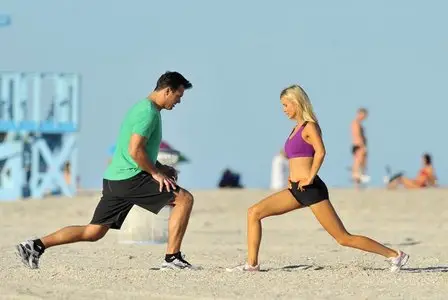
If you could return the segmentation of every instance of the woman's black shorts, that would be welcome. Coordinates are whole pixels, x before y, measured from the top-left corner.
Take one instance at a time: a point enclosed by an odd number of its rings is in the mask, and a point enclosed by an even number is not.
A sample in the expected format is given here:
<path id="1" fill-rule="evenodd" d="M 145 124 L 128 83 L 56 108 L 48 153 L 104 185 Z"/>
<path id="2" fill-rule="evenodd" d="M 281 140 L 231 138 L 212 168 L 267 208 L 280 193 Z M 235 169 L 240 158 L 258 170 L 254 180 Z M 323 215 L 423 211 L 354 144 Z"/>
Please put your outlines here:
<path id="1" fill-rule="evenodd" d="M 320 177 L 316 175 L 316 176 L 312 184 L 303 186 L 304 191 L 299 190 L 299 182 L 291 182 L 291 187 L 289 190 L 296 200 L 303 206 L 309 206 L 324 200 L 329 200 L 329 195 L 328 190 L 326 184 L 322 181 Z"/>

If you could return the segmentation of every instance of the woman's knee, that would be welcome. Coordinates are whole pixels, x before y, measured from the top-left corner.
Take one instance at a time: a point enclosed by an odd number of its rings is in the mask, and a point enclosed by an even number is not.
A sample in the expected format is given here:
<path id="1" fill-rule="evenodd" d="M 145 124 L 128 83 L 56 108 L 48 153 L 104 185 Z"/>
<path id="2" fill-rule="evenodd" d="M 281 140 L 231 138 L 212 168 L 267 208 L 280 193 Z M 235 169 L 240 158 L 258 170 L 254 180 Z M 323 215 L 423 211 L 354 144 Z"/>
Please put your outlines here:
<path id="1" fill-rule="evenodd" d="M 86 241 L 94 242 L 99 240 L 104 237 L 107 232 L 109 229 L 109 227 L 104 225 L 102 225 L 90 224 L 85 227 L 83 234 L 83 240 Z"/>
<path id="2" fill-rule="evenodd" d="M 354 236 L 349 233 L 345 233 L 338 236 L 336 238 L 337 243 L 341 245 L 342 246 L 350 246 L 352 245 L 353 237 Z"/>
<path id="3" fill-rule="evenodd" d="M 247 214 L 248 212 L 248 219 L 253 220 L 259 221 L 260 220 L 263 218 L 262 211 L 258 205 L 254 205 L 249 208 Z"/>

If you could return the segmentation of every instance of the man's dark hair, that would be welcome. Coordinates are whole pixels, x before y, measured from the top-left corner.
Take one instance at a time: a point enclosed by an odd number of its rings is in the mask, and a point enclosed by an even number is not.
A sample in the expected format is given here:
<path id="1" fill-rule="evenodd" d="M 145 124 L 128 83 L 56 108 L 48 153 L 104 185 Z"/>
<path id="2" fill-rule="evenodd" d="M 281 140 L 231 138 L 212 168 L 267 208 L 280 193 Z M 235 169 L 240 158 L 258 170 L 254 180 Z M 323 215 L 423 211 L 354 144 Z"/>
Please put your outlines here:
<path id="1" fill-rule="evenodd" d="M 432 163 L 432 159 L 430 154 L 428 153 L 424 153 L 423 158 L 424 156 L 424 160 L 427 165 L 431 165 Z"/>
<path id="2" fill-rule="evenodd" d="M 360 107 L 359 109 L 358 107 L 358 112 L 361 113 L 367 114 L 368 113 L 368 109 L 364 107 Z"/>
<path id="3" fill-rule="evenodd" d="M 178 89 L 181 85 L 186 89 L 188 89 L 192 88 L 192 85 L 184 76 L 177 72 L 172 72 L 168 71 L 159 77 L 155 90 L 156 91 L 163 89 L 167 87 L 174 91 Z"/>

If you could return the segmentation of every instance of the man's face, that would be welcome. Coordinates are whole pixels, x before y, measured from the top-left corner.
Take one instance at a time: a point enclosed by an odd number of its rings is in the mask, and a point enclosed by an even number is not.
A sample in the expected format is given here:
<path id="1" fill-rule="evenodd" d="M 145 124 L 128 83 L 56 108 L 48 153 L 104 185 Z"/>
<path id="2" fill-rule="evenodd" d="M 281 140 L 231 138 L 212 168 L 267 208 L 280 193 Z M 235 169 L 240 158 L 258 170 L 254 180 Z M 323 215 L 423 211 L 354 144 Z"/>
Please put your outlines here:
<path id="1" fill-rule="evenodd" d="M 181 102 L 181 99 L 184 93 L 184 88 L 181 84 L 177 90 L 172 90 L 169 88 L 167 88 L 164 108 L 168 110 L 172 110 L 174 107 L 176 105 Z"/>
<path id="2" fill-rule="evenodd" d="M 360 121 L 364 121 L 367 117 L 367 112 L 365 112 L 361 111 L 360 113 L 359 111 L 359 119 Z"/>

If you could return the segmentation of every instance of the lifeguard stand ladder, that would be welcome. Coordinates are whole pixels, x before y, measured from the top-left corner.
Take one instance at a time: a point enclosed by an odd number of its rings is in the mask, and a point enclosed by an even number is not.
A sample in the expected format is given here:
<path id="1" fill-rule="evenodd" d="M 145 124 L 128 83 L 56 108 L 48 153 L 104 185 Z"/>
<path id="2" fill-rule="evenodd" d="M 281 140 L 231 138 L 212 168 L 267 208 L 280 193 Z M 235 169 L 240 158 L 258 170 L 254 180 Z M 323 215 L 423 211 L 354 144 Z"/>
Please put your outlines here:
<path id="1" fill-rule="evenodd" d="M 77 133 L 79 129 L 79 113 L 80 79 L 78 74 L 54 73 L 40 73 L 0 72 L 0 201 L 11 201 L 26 197 L 41 198 L 47 194 L 61 194 L 65 196 L 72 196 L 76 194 L 76 180 L 78 176 L 77 149 Z M 67 166 L 70 170 L 70 180 L 66 180 L 64 170 Z"/>

